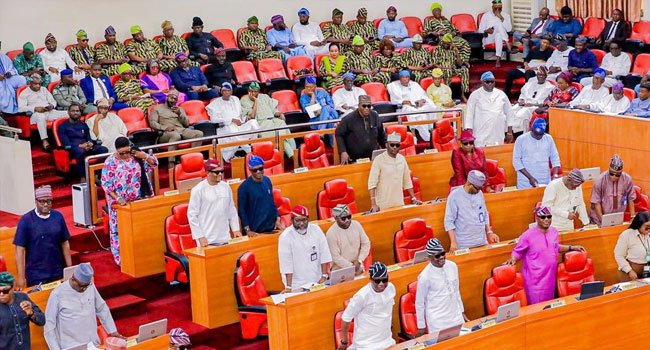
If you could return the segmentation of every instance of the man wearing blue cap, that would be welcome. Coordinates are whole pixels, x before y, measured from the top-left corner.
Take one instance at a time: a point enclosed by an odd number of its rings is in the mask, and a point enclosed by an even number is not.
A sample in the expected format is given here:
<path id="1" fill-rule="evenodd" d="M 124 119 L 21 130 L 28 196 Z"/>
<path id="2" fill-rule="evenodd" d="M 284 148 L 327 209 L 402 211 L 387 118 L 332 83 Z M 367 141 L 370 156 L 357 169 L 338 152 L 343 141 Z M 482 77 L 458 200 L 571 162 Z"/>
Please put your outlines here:
<path id="1" fill-rule="evenodd" d="M 546 133 L 547 122 L 542 118 L 538 118 L 534 120 L 531 131 L 525 133 L 516 139 L 513 152 L 513 166 L 517 172 L 517 189 L 536 187 L 549 184 L 551 180 L 551 175 L 549 172 L 549 161 L 552 166 L 552 178 L 557 178 L 561 166 L 558 152 L 552 136 Z"/>
<path id="2" fill-rule="evenodd" d="M 509 142 L 513 141 L 514 137 L 512 129 L 514 122 L 510 102 L 505 93 L 495 87 L 495 77 L 492 72 L 488 71 L 481 74 L 481 79 L 482 87 L 476 90 L 471 93 L 467 103 L 467 115 L 465 119 L 465 128 L 473 131 L 476 146 L 483 147 L 504 144 L 504 139 Z"/>
<path id="3" fill-rule="evenodd" d="M 609 90 L 604 84 L 606 74 L 605 70 L 599 67 L 594 70 L 594 74 L 591 78 L 592 84 L 584 87 L 580 92 L 569 104 L 571 107 L 575 107 L 583 109 L 589 109 L 591 105 L 594 105 L 601 101 L 605 100 L 609 95 Z"/>
<path id="4" fill-rule="evenodd" d="M 78 82 L 73 79 L 73 69 L 65 69 L 60 72 L 61 77 L 61 81 L 53 90 L 52 94 L 57 103 L 56 110 L 65 110 L 74 102 L 79 104 L 83 115 L 97 111 L 97 108 L 93 104 L 88 104 L 84 93 Z"/>
<path id="5" fill-rule="evenodd" d="M 41 326 L 45 325 L 45 316 L 37 305 L 33 303 L 26 293 L 15 293 L 14 286 L 14 276 L 7 272 L 0 272 L 0 349 L 15 350 L 31 350 L 30 327 L 30 321 L 36 325 Z"/>
<path id="6" fill-rule="evenodd" d="M 264 175 L 264 160 L 260 157 L 256 155 L 252 155 L 248 161 L 248 168 L 251 174 L 238 188 L 238 213 L 241 220 L 243 233 L 253 237 L 260 233 L 270 233 L 271 231 L 285 229 L 280 220 L 279 214 L 273 198 L 273 187 L 270 179 Z"/>
<path id="7" fill-rule="evenodd" d="M 427 111 L 438 109 L 433 102 L 427 95 L 423 88 L 417 83 L 410 79 L 411 73 L 409 70 L 401 70 L 399 73 L 399 80 L 392 82 L 387 85 L 387 90 L 389 94 L 391 103 L 399 106 L 398 111 L 406 112 Z M 421 139 L 428 143 L 430 139 L 430 134 L 433 124 L 427 124 L 423 125 L 418 125 L 410 126 L 410 128 L 416 131 Z M 437 118 L 437 113 L 423 113 L 419 114 L 407 114 L 408 121 L 412 121 L 433 120 Z"/>
<path id="8" fill-rule="evenodd" d="M 82 263 L 77 266 L 72 276 L 69 280 L 62 283 L 53 290 L 49 297 L 45 314 L 46 319 L 44 334 L 49 350 L 63 350 L 92 342 L 96 346 L 100 346 L 100 340 L 97 331 L 97 317 L 109 336 L 122 337 L 118 332 L 108 306 L 97 290 L 93 282 L 94 271 L 89 263 Z"/>
<path id="9" fill-rule="evenodd" d="M 315 105 L 319 105 L 320 109 L 315 109 L 312 116 L 310 113 L 310 122 L 324 121 L 331 120 L 335 120 L 339 118 L 334 106 L 334 102 L 328 92 L 323 89 L 316 89 L 316 78 L 310 75 L 305 78 L 305 86 L 300 96 L 300 100 L 299 101 L 302 108 L 307 112 L 309 107 Z M 326 124 L 315 125 L 310 128 L 314 129 L 320 129 L 333 128 L 334 124 L 330 123 Z"/>
<path id="10" fill-rule="evenodd" d="M 310 13 L 307 8 L 301 8 L 298 12 L 299 22 L 293 25 L 291 32 L 297 45 L 303 46 L 308 56 L 312 58 L 320 54 L 327 54 L 329 45 L 326 42 L 322 31 L 319 25 L 309 21 Z"/>
<path id="11" fill-rule="evenodd" d="M 354 85 L 354 81 L 356 77 L 355 73 L 348 72 L 342 75 L 344 87 L 335 91 L 332 96 L 336 110 L 341 113 L 341 119 L 357 109 L 359 97 L 367 94 L 364 90 Z"/>

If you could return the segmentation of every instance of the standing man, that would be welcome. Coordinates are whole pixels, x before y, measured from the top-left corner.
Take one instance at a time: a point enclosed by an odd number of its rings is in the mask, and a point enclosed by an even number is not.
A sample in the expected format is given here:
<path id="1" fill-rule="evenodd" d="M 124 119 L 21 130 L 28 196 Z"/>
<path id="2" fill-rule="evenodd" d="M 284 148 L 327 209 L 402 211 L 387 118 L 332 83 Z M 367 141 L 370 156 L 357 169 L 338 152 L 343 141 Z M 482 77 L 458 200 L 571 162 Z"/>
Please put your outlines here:
<path id="1" fill-rule="evenodd" d="M 384 349 L 395 344 L 391 331 L 394 300 L 396 293 L 394 285 L 389 282 L 389 276 L 387 266 L 380 262 L 375 262 L 369 269 L 370 282 L 355 293 L 342 315 L 341 344 L 337 350 L 347 350 L 349 345 L 348 332 L 351 323 L 354 319 L 354 340 L 351 349 Z"/>
<path id="2" fill-rule="evenodd" d="M 343 81 L 343 88 L 335 91 L 332 96 L 336 110 L 340 113 L 342 118 L 356 110 L 359 97 L 367 94 L 364 90 L 358 87 L 354 86 L 354 81 L 356 77 L 355 73 L 348 72 L 342 75 Z"/>
<path id="3" fill-rule="evenodd" d="M 503 48 L 504 44 L 509 52 L 511 49 L 509 42 L 509 35 L 508 33 L 512 31 L 512 24 L 511 19 L 508 13 L 503 12 L 503 7 L 502 0 L 491 0 L 492 6 L 491 11 L 485 13 L 482 18 L 479 25 L 478 32 L 483 34 L 483 47 L 491 43 L 495 45 L 496 62 L 495 67 L 497 68 L 501 66 Z"/>
<path id="4" fill-rule="evenodd" d="M 545 120 L 541 118 L 537 118 L 533 123 L 531 131 L 528 132 L 519 137 L 515 142 L 513 153 L 513 166 L 517 172 L 517 188 L 521 189 L 537 187 L 540 185 L 548 185 L 552 179 L 557 178 L 561 166 L 558 152 L 552 136 L 545 132 L 547 124 Z M 549 172 L 549 161 L 552 168 Z"/>
<path id="5" fill-rule="evenodd" d="M 352 215 L 347 205 L 343 204 L 339 204 L 331 210 L 337 224 L 331 226 L 326 233 L 327 242 L 332 256 L 333 263 L 332 270 L 336 270 L 347 267 L 355 266 L 356 274 L 358 275 L 364 272 L 364 261 L 369 254 L 371 245 L 369 239 L 362 226 L 358 221 L 352 219 Z"/>
<path id="6" fill-rule="evenodd" d="M 482 88 L 478 89 L 471 93 L 467 103 L 467 116 L 465 120 L 465 128 L 472 131 L 476 139 L 476 146 L 483 147 L 503 144 L 505 134 L 505 141 L 510 143 L 514 140 L 513 129 L 512 111 L 509 99 L 503 91 L 495 88 L 495 78 L 493 73 L 489 71 L 481 75 Z"/>
<path id="7" fill-rule="evenodd" d="M 66 110 L 74 103 L 78 104 L 81 109 L 83 115 L 85 115 L 96 111 L 96 107 L 92 104 L 88 103 L 83 91 L 78 82 L 73 79 L 73 71 L 70 69 L 65 69 L 60 72 L 61 77 L 61 81 L 53 90 L 52 94 L 57 104 L 57 110 Z"/>
<path id="8" fill-rule="evenodd" d="M 460 293 L 458 267 L 454 261 L 446 261 L 446 253 L 438 239 L 434 238 L 428 241 L 425 248 L 430 262 L 418 276 L 415 306 L 418 330 L 417 335 L 419 337 L 427 332 L 432 333 L 469 321 L 464 312 L 464 306 Z"/>
<path id="9" fill-rule="evenodd" d="M 204 24 L 200 17 L 193 17 L 192 24 L 192 33 L 186 40 L 190 54 L 189 58 L 193 61 L 195 61 L 202 65 L 209 63 L 214 55 L 214 49 L 219 48 L 223 48 L 223 44 L 210 33 L 203 32 Z"/>
<path id="10" fill-rule="evenodd" d="M 404 156 L 399 153 L 401 142 L 401 138 L 398 133 L 388 134 L 386 145 L 386 151 L 373 160 L 368 180 L 368 187 L 370 194 L 372 207 L 370 212 L 376 212 L 390 208 L 405 205 L 403 191 L 407 190 L 411 198 L 411 204 L 422 204 L 415 196 L 410 175 L 410 170 Z"/>
<path id="11" fill-rule="evenodd" d="M 279 237 L 278 244 L 278 253 L 280 270 L 285 288 L 284 292 L 288 292 L 306 285 L 317 283 L 323 283 L 329 279 L 329 263 L 333 262 L 324 234 L 318 225 L 310 224 L 308 209 L 300 204 L 292 208 L 292 226 L 286 228 Z"/>
<path id="12" fill-rule="evenodd" d="M 521 89 L 521 92 L 517 103 L 512 106 L 513 132 L 514 139 L 516 139 L 528 130 L 529 124 L 534 111 L 542 105 L 550 93 L 554 88 L 553 84 L 547 81 L 547 67 L 541 66 L 536 73 L 536 77 L 529 79 Z"/>
<path id="13" fill-rule="evenodd" d="M 229 185 L 223 181 L 224 175 L 224 168 L 217 159 L 207 159 L 204 165 L 208 177 L 192 188 L 190 196 L 187 214 L 193 239 L 197 241 L 198 246 L 205 247 L 211 244 L 223 244 L 228 242 L 232 234 L 233 238 L 241 236 L 239 221 L 233 198 L 233 194 Z"/>
<path id="14" fill-rule="evenodd" d="M 115 140 L 120 137 L 127 137 L 128 131 L 123 121 L 114 113 L 110 111 L 110 105 L 109 100 L 102 98 L 97 102 L 98 113 L 85 121 L 89 129 L 91 139 L 96 141 L 101 141 L 101 144 L 111 152 L 115 152 Z"/>
<path id="15" fill-rule="evenodd" d="M 477 170 L 471 170 L 468 175 L 466 183 L 461 187 L 459 186 L 452 190 L 447 199 L 444 221 L 445 228 L 450 238 L 451 243 L 449 251 L 452 253 L 459 249 L 473 248 L 499 242 L 499 236 L 492 231 L 489 220 L 489 215 L 483 194 L 481 190 L 486 181 L 485 175 L 481 172 Z"/>
<path id="16" fill-rule="evenodd" d="M 45 314 L 46 320 L 44 331 L 45 339 L 50 350 L 63 350 L 91 342 L 96 346 L 100 346 L 100 340 L 97 331 L 97 317 L 109 336 L 124 338 L 118 332 L 108 306 L 97 290 L 94 284 L 92 283 L 94 272 L 90 264 L 84 263 L 78 265 L 70 279 L 62 283 L 53 290 L 49 297 Z"/>
<path id="17" fill-rule="evenodd" d="M 340 120 L 336 128 L 335 133 L 338 148 L 340 152 L 340 160 L 341 164 L 347 164 L 361 158 L 370 158 L 374 150 L 381 148 L 382 145 L 386 143 L 386 135 L 382 124 L 376 111 L 372 110 L 372 105 L 371 98 L 365 94 L 358 97 L 358 108 Z"/>
<path id="18" fill-rule="evenodd" d="M 273 199 L 273 189 L 271 181 L 268 177 L 264 175 L 264 163 L 263 159 L 253 154 L 249 159 L 248 164 L 251 176 L 244 181 L 238 188 L 238 212 L 243 228 L 243 233 L 248 235 L 254 237 L 260 233 L 269 233 L 275 230 L 279 230 L 284 229 L 280 219 L 278 211 Z"/>
<path id="19" fill-rule="evenodd" d="M 549 208 L 554 218 L 553 222 L 554 226 L 560 231 L 570 231 L 574 230 L 574 219 L 579 217 L 584 226 L 589 223 L 589 218 L 583 197 L 583 191 L 581 185 L 584 181 L 581 171 L 578 169 L 573 169 L 567 176 L 551 181 L 545 189 L 542 201 L 542 205 Z"/>
<path id="20" fill-rule="evenodd" d="M 149 123 L 152 128 L 163 132 L 158 141 L 160 143 L 173 142 L 182 140 L 186 140 L 203 137 L 203 132 L 199 130 L 189 129 L 189 122 L 183 108 L 176 105 L 178 97 L 178 90 L 169 90 L 165 104 L 159 104 L 154 108 L 149 117 Z M 192 147 L 197 147 L 201 145 L 201 141 L 192 143 Z M 170 151 L 176 149 L 175 145 L 168 147 Z"/>
<path id="21" fill-rule="evenodd" d="M 323 54 L 327 54 L 329 51 L 329 46 L 325 40 L 323 33 L 319 25 L 309 21 L 310 13 L 306 8 L 301 8 L 298 12 L 299 22 L 293 25 L 291 32 L 297 45 L 303 46 L 308 56 L 313 59 L 316 55 Z"/>
<path id="22" fill-rule="evenodd" d="M 515 265 L 519 260 L 523 260 L 522 272 L 527 300 L 530 305 L 554 299 L 555 293 L 558 253 L 573 251 L 585 251 L 584 247 L 577 245 L 559 245 L 558 230 L 551 226 L 553 216 L 549 208 L 543 206 L 535 209 L 536 226 L 528 229 L 520 236 L 517 244 L 511 253 L 511 257 L 505 264 Z"/>
<path id="23" fill-rule="evenodd" d="M 591 205 L 590 217 L 592 222 L 600 226 L 603 214 L 620 213 L 628 210 L 632 219 L 635 215 L 635 209 L 634 202 L 636 198 L 636 194 L 633 187 L 632 177 L 627 173 L 623 171 L 623 160 L 616 154 L 611 158 L 608 171 L 601 173 L 599 177 L 594 180 L 590 201 Z"/>
<path id="24" fill-rule="evenodd" d="M 396 48 L 408 48 L 412 47 L 412 39 L 408 37 L 408 32 L 406 26 L 402 20 L 396 18 L 397 14 L 397 9 L 393 6 L 389 6 L 386 12 L 387 17 L 380 22 L 378 29 L 378 37 L 380 41 L 386 38 L 392 41 Z"/>
<path id="25" fill-rule="evenodd" d="M 398 110 L 403 112 L 426 111 L 434 110 L 436 106 L 429 98 L 424 90 L 417 82 L 411 81 L 410 76 L 411 72 L 407 70 L 401 70 L 399 73 L 399 80 L 392 82 L 387 85 L 387 90 L 389 94 L 391 103 L 401 106 Z M 422 140 L 429 143 L 431 136 L 431 131 L 433 124 L 425 125 L 411 125 L 410 129 L 415 130 Z M 433 120 L 437 118 L 437 113 L 424 113 L 420 114 L 409 114 L 406 116 L 408 121 L 414 121 Z"/>
<path id="26" fill-rule="evenodd" d="M 13 242 L 16 251 L 15 256 L 18 275 L 15 285 L 16 290 L 20 291 L 26 287 L 59 280 L 63 277 L 63 268 L 72 265 L 69 244 L 70 234 L 62 214 L 58 211 L 52 209 L 52 191 L 50 185 L 40 187 L 35 190 L 36 208 L 24 215 L 19 221 Z"/>
<path id="27" fill-rule="evenodd" d="M 26 293 L 14 293 L 14 276 L 7 272 L 0 272 L 0 348 L 7 350 L 31 350 L 30 327 L 30 322 L 42 327 L 45 323 L 45 316 L 37 305 L 33 303 Z"/>

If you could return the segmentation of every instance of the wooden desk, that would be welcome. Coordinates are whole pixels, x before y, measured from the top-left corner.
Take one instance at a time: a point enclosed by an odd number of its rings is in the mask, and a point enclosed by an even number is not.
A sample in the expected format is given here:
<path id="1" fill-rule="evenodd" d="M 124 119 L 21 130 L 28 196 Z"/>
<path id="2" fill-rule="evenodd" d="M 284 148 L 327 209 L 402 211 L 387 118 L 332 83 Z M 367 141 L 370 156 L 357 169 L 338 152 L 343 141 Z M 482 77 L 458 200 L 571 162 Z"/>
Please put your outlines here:
<path id="1" fill-rule="evenodd" d="M 16 227 L 2 227 L 0 230 L 0 254 L 4 259 L 7 267 L 7 271 L 16 277 L 17 273 L 15 254 L 15 246 L 13 245 L 13 241 L 16 231 Z"/>
<path id="2" fill-rule="evenodd" d="M 45 341 L 44 334 L 44 327 L 35 325 L 34 323 L 30 322 L 30 327 L 31 349 L 34 350 L 47 350 L 48 347 Z M 32 293 L 28 295 L 32 302 L 36 304 L 40 308 L 43 313 L 45 313 L 45 309 L 50 295 L 53 289 L 50 289 Z"/>
<path id="3" fill-rule="evenodd" d="M 160 336 L 143 342 L 128 348 L 128 349 L 139 350 L 155 350 L 168 349 L 170 342 L 169 333 L 164 335 Z"/>
<path id="4" fill-rule="evenodd" d="M 367 283 L 367 280 L 356 280 L 315 292 L 288 298 L 284 304 L 274 305 L 270 298 L 263 300 L 267 306 L 269 321 L 269 340 L 271 349 L 300 349 L 309 348 L 310 344 L 317 344 L 326 348 L 334 348 L 333 319 L 336 312 L 342 310 L 344 301 L 352 297 L 357 290 Z M 460 273 L 460 285 L 466 313 L 471 320 L 484 316 L 482 295 L 484 281 L 490 276 L 492 268 L 500 265 L 509 258 L 513 245 L 494 248 L 479 248 L 466 255 L 448 257 L 458 264 Z M 622 225 L 606 228 L 579 232 L 577 231 L 561 235 L 560 239 L 563 244 L 582 244 L 589 252 L 590 257 L 594 260 L 596 278 L 603 280 L 608 284 L 616 283 L 616 268 L 611 268 L 613 260 L 613 248 L 619 234 L 627 227 Z M 408 283 L 415 281 L 427 262 L 409 266 L 390 273 L 390 279 L 398 291 L 395 300 L 396 306 L 393 311 L 393 331 L 396 335 L 400 330 L 398 310 L 399 299 L 406 291 Z M 504 332 L 502 340 L 509 339 L 510 335 Z M 501 350 L 502 346 L 494 346 Z M 523 347 L 512 346 L 518 349 Z"/>

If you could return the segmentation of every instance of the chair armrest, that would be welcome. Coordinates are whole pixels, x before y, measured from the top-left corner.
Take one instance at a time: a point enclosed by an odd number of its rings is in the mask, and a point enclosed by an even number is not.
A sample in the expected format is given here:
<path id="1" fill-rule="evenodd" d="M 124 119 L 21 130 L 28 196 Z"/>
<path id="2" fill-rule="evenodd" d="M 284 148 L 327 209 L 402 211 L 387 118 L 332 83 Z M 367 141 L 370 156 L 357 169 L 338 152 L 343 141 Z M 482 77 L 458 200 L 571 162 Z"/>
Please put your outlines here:
<path id="1" fill-rule="evenodd" d="M 167 251 L 168 252 L 164 252 L 164 256 L 171 258 L 178 261 L 182 266 L 187 273 L 189 270 L 189 262 L 186 256 L 183 255 L 178 253 Z M 189 280 L 189 276 L 188 274 L 188 278 Z"/>
<path id="2" fill-rule="evenodd" d="M 266 313 L 267 311 L 265 306 L 239 306 L 238 309 L 238 311 L 245 312 L 262 313 Z"/>

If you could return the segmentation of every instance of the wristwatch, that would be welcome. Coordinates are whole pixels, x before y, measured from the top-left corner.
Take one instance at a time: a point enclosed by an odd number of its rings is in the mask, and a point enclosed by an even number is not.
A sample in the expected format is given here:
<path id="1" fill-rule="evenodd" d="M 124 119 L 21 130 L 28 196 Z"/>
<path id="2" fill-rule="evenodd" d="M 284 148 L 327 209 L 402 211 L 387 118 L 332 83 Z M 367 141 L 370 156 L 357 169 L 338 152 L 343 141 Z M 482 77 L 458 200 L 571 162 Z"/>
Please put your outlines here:
<path id="1" fill-rule="evenodd" d="M 348 341 L 346 340 L 340 340 L 340 343 L 343 345 L 348 345 Z"/>
<path id="2" fill-rule="evenodd" d="M 323 274 L 322 273 L 321 278 L 328 279 L 329 279 L 329 275 L 327 274 Z"/>

